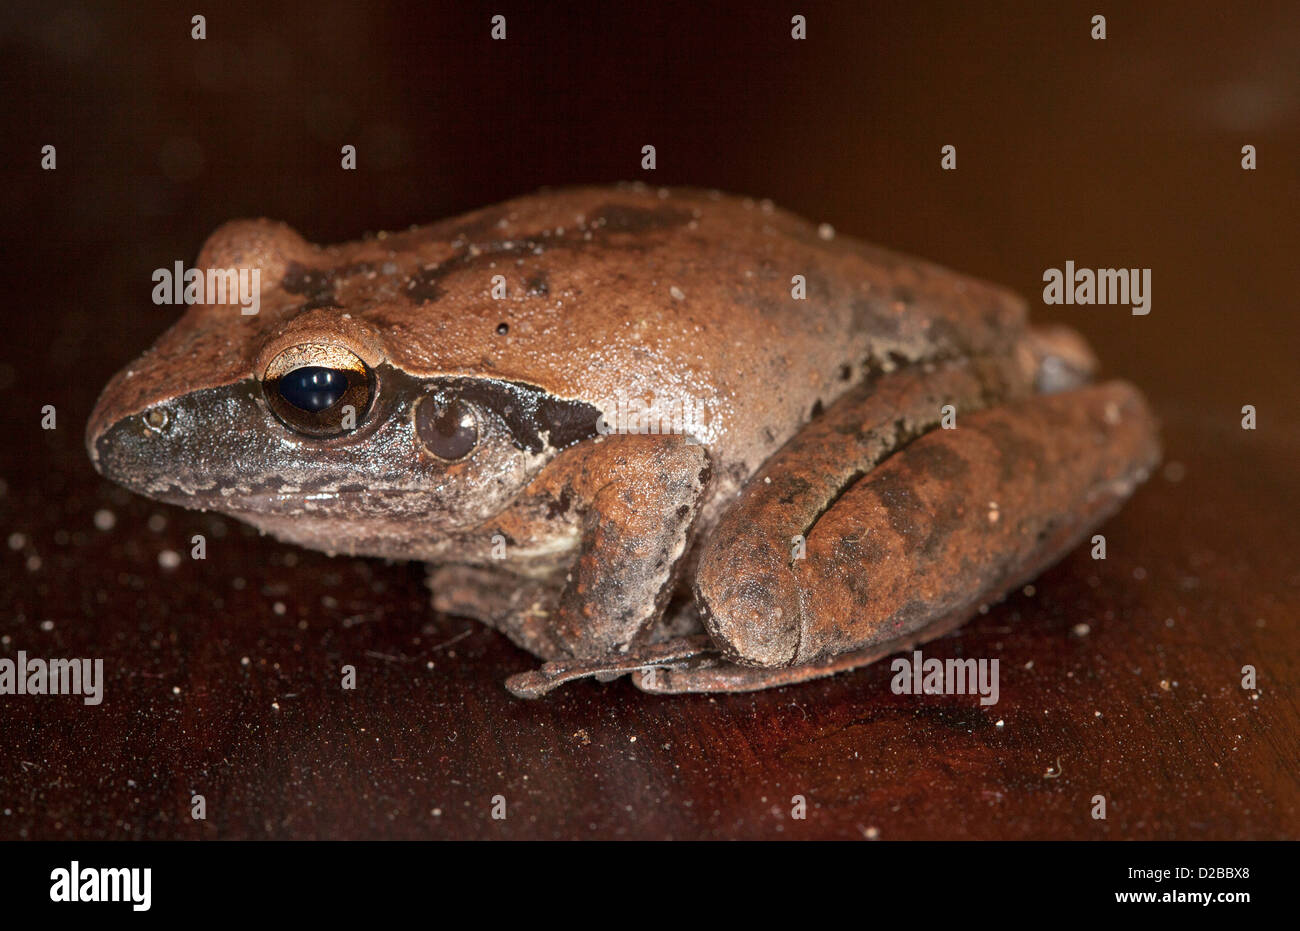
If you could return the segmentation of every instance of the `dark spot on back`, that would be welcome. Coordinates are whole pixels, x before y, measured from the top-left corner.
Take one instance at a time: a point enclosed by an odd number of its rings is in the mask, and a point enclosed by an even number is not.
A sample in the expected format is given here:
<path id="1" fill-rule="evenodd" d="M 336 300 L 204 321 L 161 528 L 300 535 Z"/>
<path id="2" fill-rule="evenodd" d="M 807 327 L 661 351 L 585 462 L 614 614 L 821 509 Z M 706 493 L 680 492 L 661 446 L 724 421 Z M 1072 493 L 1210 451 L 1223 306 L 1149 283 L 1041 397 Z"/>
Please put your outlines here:
<path id="1" fill-rule="evenodd" d="M 281 281 L 281 288 L 288 293 L 302 296 L 307 299 L 301 310 L 307 310 L 338 306 L 334 291 L 334 272 L 305 266 L 297 262 L 290 262 Z"/>
<path id="2" fill-rule="evenodd" d="M 421 269 L 413 275 L 406 291 L 411 300 L 418 304 L 422 304 L 440 299 L 444 293 L 439 283 L 446 274 L 445 263 L 430 269 Z"/>

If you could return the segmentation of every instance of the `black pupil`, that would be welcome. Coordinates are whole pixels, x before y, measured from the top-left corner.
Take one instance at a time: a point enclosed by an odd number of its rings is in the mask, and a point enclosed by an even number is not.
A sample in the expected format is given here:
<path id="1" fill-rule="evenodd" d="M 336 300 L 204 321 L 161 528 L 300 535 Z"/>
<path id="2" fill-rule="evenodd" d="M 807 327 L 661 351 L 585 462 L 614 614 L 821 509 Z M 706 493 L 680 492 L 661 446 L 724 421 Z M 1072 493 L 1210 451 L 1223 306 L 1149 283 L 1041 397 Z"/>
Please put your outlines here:
<path id="1" fill-rule="evenodd" d="M 323 367 L 310 366 L 297 369 L 283 376 L 280 380 L 278 390 L 283 399 L 298 409 L 309 412 L 320 412 L 335 405 L 348 389 L 348 376 L 345 371 Z"/>

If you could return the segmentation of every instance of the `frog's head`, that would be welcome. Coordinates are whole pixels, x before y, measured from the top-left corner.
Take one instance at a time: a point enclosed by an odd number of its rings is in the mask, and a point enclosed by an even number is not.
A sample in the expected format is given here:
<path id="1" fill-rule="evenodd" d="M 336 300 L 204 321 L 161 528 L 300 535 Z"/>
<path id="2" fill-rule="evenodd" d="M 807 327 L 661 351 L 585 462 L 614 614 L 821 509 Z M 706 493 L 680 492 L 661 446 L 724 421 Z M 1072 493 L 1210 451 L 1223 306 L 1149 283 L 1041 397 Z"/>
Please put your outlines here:
<path id="1" fill-rule="evenodd" d="M 256 268 L 262 283 L 257 314 L 244 314 L 239 304 L 196 303 L 147 353 L 109 381 L 86 428 L 88 452 L 98 471 L 114 481 L 156 500 L 228 514 L 292 542 L 321 550 L 409 558 L 485 520 L 506 507 L 556 450 L 591 431 L 597 413 L 586 405 L 556 400 L 540 387 L 467 369 L 408 371 L 393 362 L 385 340 L 402 337 L 399 329 L 374 325 L 376 307 L 395 319 L 410 302 L 380 290 L 351 289 L 345 302 L 311 287 L 338 274 L 331 257 L 280 224 L 244 221 L 220 229 L 204 247 L 197 268 Z"/>

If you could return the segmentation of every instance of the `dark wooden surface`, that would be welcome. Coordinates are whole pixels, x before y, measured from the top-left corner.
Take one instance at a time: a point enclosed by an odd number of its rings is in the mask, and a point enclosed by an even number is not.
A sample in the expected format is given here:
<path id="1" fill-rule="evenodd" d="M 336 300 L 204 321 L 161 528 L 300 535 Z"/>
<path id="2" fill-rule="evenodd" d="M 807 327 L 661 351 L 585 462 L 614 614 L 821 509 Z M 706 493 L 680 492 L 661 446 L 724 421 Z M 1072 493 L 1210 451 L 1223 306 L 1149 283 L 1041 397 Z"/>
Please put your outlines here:
<path id="1" fill-rule="evenodd" d="M 1108 6 L 1108 40 L 1089 40 L 1089 5 L 1032 4 L 985 13 L 954 3 L 874 12 L 809 6 L 809 41 L 790 42 L 787 12 L 704 11 L 699 4 L 621 5 L 590 15 L 510 12 L 507 43 L 486 42 L 488 10 L 449 4 L 446 13 L 346 4 L 208 6 L 208 40 L 192 43 L 186 13 L 147 3 L 64 12 L 19 4 L 0 13 L 0 69 L 6 97 L 3 143 L 3 353 L 0 357 L 0 656 L 103 657 L 108 681 L 100 707 L 71 698 L 0 697 L 0 838 L 828 838 L 1293 838 L 1300 834 L 1298 709 L 1300 574 L 1297 517 L 1300 192 L 1300 14 L 1291 3 L 1224 12 L 1178 5 Z M 892 695 L 886 666 L 772 693 L 715 698 L 647 697 L 624 683 L 574 685 L 539 703 L 511 700 L 500 681 L 533 660 L 472 621 L 432 616 L 419 567 L 325 557 L 266 540 L 228 520 L 153 504 L 110 487 L 91 471 L 80 434 L 100 386 L 175 317 L 149 302 L 151 270 L 194 257 L 205 234 L 230 216 L 274 215 L 321 242 L 436 218 L 552 183 L 639 178 L 748 192 L 853 233 L 1010 285 L 1031 299 L 1035 316 L 1081 328 L 1113 373 L 1143 385 L 1164 422 L 1167 465 L 1106 528 L 1108 560 L 1080 552 L 926 653 L 1000 659 L 1000 701 Z M 1041 271 L 1066 262 L 1153 268 L 1151 316 L 1112 307 L 1041 307 Z M 660 168 L 652 177 L 636 168 L 642 144 L 657 144 Z M 359 145 L 361 171 L 338 171 L 338 147 Z M 939 171 L 939 146 L 958 145 L 958 171 Z M 36 170 L 44 143 L 58 146 L 58 171 Z M 207 561 L 187 558 L 193 533 L 208 536 Z M 1245 143 L 1259 147 L 1258 171 L 1238 167 Z M 1258 406 L 1259 429 L 1240 429 L 1242 404 Z M 358 689 L 339 688 L 340 665 L 356 665 Z M 207 821 L 190 819 L 191 794 L 207 797 Z M 39 428 L 43 404 L 58 408 L 57 430 Z M 1258 691 L 1240 687 L 1244 664 L 1258 668 Z M 789 818 L 793 795 L 807 797 L 807 820 Z M 1106 821 L 1089 817 L 1096 794 L 1109 800 Z M 488 816 L 495 795 L 507 799 L 507 820 Z M 175 570 L 159 565 L 164 550 L 183 554 Z"/>

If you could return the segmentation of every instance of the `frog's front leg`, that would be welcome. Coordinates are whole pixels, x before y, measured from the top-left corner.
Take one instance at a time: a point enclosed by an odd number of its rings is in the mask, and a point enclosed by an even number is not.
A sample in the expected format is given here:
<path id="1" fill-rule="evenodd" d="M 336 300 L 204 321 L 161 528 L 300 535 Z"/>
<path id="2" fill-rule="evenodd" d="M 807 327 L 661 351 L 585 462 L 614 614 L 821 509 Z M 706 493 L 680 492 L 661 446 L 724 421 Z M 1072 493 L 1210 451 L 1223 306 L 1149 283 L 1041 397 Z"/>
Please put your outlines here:
<path id="1" fill-rule="evenodd" d="M 543 677 L 569 677 L 569 667 L 618 671 L 629 653 L 644 646 L 669 596 L 709 479 L 710 467 L 706 450 L 683 435 L 610 435 L 582 442 L 558 455 L 524 491 L 519 501 L 493 524 L 507 539 L 527 539 L 540 521 L 555 522 L 576 518 L 579 540 L 576 555 L 557 594 L 536 583 L 526 583 L 527 596 L 505 600 L 491 594 L 492 577 L 483 570 L 449 567 L 435 571 L 434 584 L 445 609 L 455 610 L 458 597 L 463 608 L 500 628 L 531 652 L 552 661 Z M 524 674 L 507 684 L 516 694 L 532 694 L 538 674 Z"/>
<path id="2" fill-rule="evenodd" d="M 772 458 L 717 527 L 702 554 L 695 582 L 706 629 L 723 654 L 637 675 L 637 684 L 650 691 L 742 691 L 799 681 L 859 666 L 940 635 L 1053 563 L 1117 508 L 1159 459 L 1154 420 L 1137 390 L 1122 382 L 1032 398 L 960 416 L 956 430 L 922 429 L 932 392 L 970 391 L 959 369 L 927 375 L 906 370 L 885 378 L 866 399 L 846 398 Z"/>

